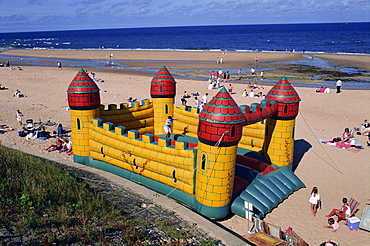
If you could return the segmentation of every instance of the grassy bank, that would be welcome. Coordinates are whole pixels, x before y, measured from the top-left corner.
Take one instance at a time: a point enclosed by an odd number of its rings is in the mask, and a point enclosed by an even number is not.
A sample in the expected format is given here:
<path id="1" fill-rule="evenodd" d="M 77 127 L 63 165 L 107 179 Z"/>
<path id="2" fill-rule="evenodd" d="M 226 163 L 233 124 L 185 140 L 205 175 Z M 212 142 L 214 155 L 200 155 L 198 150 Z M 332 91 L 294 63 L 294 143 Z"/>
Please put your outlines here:
<path id="1" fill-rule="evenodd" d="M 36 237 L 39 245 L 66 245 L 72 243 L 110 245 L 108 233 L 120 231 L 120 242 L 130 245 L 150 245 L 151 239 L 149 234 L 137 230 L 138 225 L 144 226 L 151 222 L 136 219 L 124 214 L 111 203 L 105 200 L 99 193 L 92 191 L 86 183 L 78 181 L 67 172 L 56 167 L 50 163 L 23 153 L 0 145 L 0 224 L 9 228 L 14 228 L 18 235 L 27 234 Z M 181 233 L 164 221 L 157 221 L 156 225 L 167 234 L 171 234 L 172 240 L 168 241 L 169 245 L 183 245 L 179 242 L 189 236 Z M 214 245 L 209 242 L 203 242 L 204 245 Z"/>

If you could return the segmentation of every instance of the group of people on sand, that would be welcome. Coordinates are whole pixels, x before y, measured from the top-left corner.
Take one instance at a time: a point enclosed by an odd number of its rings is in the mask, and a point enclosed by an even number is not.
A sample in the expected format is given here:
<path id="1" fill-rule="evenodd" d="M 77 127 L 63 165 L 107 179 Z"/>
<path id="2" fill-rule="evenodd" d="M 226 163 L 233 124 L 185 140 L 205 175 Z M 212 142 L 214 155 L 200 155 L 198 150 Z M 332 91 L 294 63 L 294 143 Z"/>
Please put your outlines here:
<path id="1" fill-rule="evenodd" d="M 46 131 L 46 129 L 44 127 L 39 130 L 32 129 L 28 129 L 25 127 L 22 128 L 22 129 L 18 131 L 18 136 L 21 137 L 25 137 L 27 140 L 32 139 L 36 139 L 45 140 L 51 137 L 50 134 L 50 132 Z"/>
<path id="2" fill-rule="evenodd" d="M 341 208 L 339 209 L 334 209 L 327 215 L 326 216 L 328 219 L 328 225 L 323 227 L 334 229 L 331 231 L 336 232 L 339 228 L 339 222 L 342 220 L 347 220 L 351 215 L 351 211 L 350 207 L 347 202 L 348 202 L 347 198 L 343 198 L 342 200 L 343 204 Z M 313 218 L 316 217 L 318 208 L 321 208 L 321 199 L 317 187 L 313 187 L 309 200 L 311 213 Z M 334 220 L 333 216 L 337 216 L 337 220 Z"/>
<path id="3" fill-rule="evenodd" d="M 360 135 L 366 136 L 368 138 L 366 144 L 369 148 L 370 146 L 370 124 L 367 119 L 366 120 L 365 118 L 364 123 L 360 124 L 360 127 L 354 127 L 351 131 L 348 127 L 344 129 L 344 131 L 341 136 L 342 137 L 336 137 L 331 140 L 323 139 L 319 139 L 319 141 L 329 145 L 331 145 L 339 148 L 346 149 L 356 148 L 357 150 L 364 149 L 364 147 L 360 145 L 356 145 L 358 140 L 355 136 L 355 134 Z"/>
<path id="4" fill-rule="evenodd" d="M 257 98 L 261 98 L 263 99 L 265 98 L 265 94 L 264 94 L 261 92 L 255 93 L 253 89 L 248 93 L 246 89 L 244 89 L 243 93 L 242 91 L 242 96 L 245 97 Z"/>
<path id="5" fill-rule="evenodd" d="M 65 152 L 66 155 L 69 156 L 73 155 L 72 148 L 72 141 L 66 138 L 64 139 L 62 139 L 58 137 L 59 138 L 56 138 L 55 144 L 53 144 L 49 146 L 45 149 L 43 149 L 49 152 L 54 151 L 62 152 Z"/>

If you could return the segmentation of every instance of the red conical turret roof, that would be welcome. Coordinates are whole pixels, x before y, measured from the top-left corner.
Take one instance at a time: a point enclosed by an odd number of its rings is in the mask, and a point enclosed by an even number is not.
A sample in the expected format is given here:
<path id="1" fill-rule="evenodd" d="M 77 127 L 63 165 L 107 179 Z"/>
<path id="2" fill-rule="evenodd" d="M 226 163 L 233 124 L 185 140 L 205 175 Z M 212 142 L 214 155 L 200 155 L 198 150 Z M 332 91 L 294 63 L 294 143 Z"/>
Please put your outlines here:
<path id="1" fill-rule="evenodd" d="M 151 82 L 151 96 L 155 98 L 171 98 L 175 97 L 176 93 L 176 82 L 173 77 L 164 65 L 162 67 L 153 78 Z"/>
<path id="2" fill-rule="evenodd" d="M 240 139 L 241 139 L 243 126 L 245 119 L 239 107 L 230 95 L 228 91 L 223 87 L 210 102 L 205 105 L 203 109 L 199 114 L 198 132 L 197 133 L 199 141 L 205 144 L 213 146 L 226 147 L 237 145 Z"/>
<path id="3" fill-rule="evenodd" d="M 274 85 L 266 95 L 266 99 L 273 100 L 283 103 L 296 103 L 301 101 L 301 100 L 298 94 L 289 81 L 283 76 L 278 82 L 276 85 Z"/>
<path id="4" fill-rule="evenodd" d="M 69 108 L 77 110 L 86 110 L 98 108 L 100 105 L 100 95 L 98 86 L 96 84 L 82 68 L 79 71 L 70 84 L 67 91 Z"/>
<path id="5" fill-rule="evenodd" d="M 99 89 L 95 82 L 91 79 L 87 73 L 81 68 L 70 84 L 68 88 L 67 93 L 94 93 L 99 91 Z"/>
<path id="6" fill-rule="evenodd" d="M 226 89 L 223 87 L 210 102 L 206 104 L 201 112 L 200 111 L 199 118 L 202 120 L 213 123 L 230 124 L 238 124 L 245 121 L 245 119 L 239 107 Z"/>

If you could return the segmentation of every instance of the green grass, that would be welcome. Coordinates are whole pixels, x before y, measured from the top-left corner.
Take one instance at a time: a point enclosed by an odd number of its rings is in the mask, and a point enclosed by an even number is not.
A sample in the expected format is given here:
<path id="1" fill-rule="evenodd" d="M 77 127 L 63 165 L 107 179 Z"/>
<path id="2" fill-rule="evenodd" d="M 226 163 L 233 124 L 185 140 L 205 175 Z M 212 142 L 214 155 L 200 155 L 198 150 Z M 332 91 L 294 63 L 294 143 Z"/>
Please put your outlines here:
<path id="1" fill-rule="evenodd" d="M 97 242 L 103 245 L 109 243 L 105 233 L 115 231 L 122 231 L 121 241 L 127 245 L 136 245 L 141 241 L 150 241 L 149 235 L 136 230 L 136 225 L 148 223 L 124 215 L 109 202 L 103 199 L 102 195 L 91 191 L 86 183 L 78 181 L 67 172 L 56 167 L 50 163 L 23 153 L 0 145 L 0 221 L 4 226 L 16 228 L 16 234 L 30 233 L 38 238 L 41 245 L 64 245 L 72 243 L 88 244 L 92 242 Z M 159 226 L 169 234 L 174 233 L 174 237 L 180 240 L 184 237 L 166 222 L 162 222 Z"/>

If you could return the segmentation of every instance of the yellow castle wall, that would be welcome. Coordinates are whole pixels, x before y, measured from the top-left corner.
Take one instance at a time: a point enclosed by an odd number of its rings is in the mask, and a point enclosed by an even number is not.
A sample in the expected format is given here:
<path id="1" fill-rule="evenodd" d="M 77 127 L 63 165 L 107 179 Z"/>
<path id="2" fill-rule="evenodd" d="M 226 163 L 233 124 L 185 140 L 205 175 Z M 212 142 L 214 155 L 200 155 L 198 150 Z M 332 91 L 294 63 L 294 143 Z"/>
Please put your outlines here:
<path id="1" fill-rule="evenodd" d="M 73 151 L 75 155 L 82 156 L 89 156 L 89 152 L 90 148 L 88 138 L 89 140 L 89 122 L 94 118 L 99 116 L 99 109 L 85 110 L 70 110 L 71 121 L 72 133 Z"/>
<path id="2" fill-rule="evenodd" d="M 174 117 L 178 119 L 177 120 L 173 122 L 173 133 L 177 134 L 181 134 L 185 133 L 186 136 L 197 138 L 197 133 L 199 118 L 199 114 L 196 110 L 188 111 L 184 110 L 186 109 L 185 105 L 180 105 L 180 107 L 176 108 L 174 108 Z M 186 133 L 185 131 L 186 128 Z"/>
<path id="3" fill-rule="evenodd" d="M 105 109 L 104 105 L 101 105 L 100 110 L 100 118 L 105 122 L 111 122 L 117 126 L 121 125 L 125 126 L 128 131 L 133 129 L 138 130 L 142 133 L 148 132 L 149 133 L 153 133 L 154 125 L 154 115 L 153 104 L 148 100 L 150 99 L 146 99 L 141 102 L 127 103 L 120 104 L 120 108 L 118 108 L 118 105 L 112 104 L 108 105 L 108 109 Z"/>
<path id="4" fill-rule="evenodd" d="M 94 159 L 106 162 L 123 168 L 133 172 L 139 173 L 144 176 L 176 188 L 185 192 L 190 195 L 194 195 L 194 163 L 195 153 L 193 149 L 184 149 L 184 145 L 178 144 L 174 147 L 168 147 L 165 139 L 159 139 L 158 144 L 150 143 L 150 138 L 144 134 L 143 139 L 135 138 L 135 132 L 129 131 L 127 136 L 122 135 L 122 128 L 116 127 L 114 132 L 110 131 L 112 125 L 107 123 L 103 123 L 103 127 L 99 127 L 99 120 L 94 120 L 90 127 L 90 156 Z"/>
<path id="5" fill-rule="evenodd" d="M 196 198 L 198 202 L 204 205 L 212 207 L 221 207 L 229 204 L 231 200 L 234 182 L 235 162 L 236 158 L 237 146 L 223 147 L 216 147 L 207 145 L 203 143 L 199 142 L 198 146 L 197 163 Z M 202 167 L 202 159 L 204 155 L 206 156 L 204 170 Z"/>
<path id="6" fill-rule="evenodd" d="M 272 164 L 282 167 L 282 166 L 286 166 L 292 164 L 293 159 L 294 143 L 294 135 L 295 119 L 289 120 L 282 120 L 268 119 L 266 123 L 268 128 L 270 138 L 267 140 L 269 142 L 269 146 L 266 146 L 267 150 L 267 154 Z"/>

